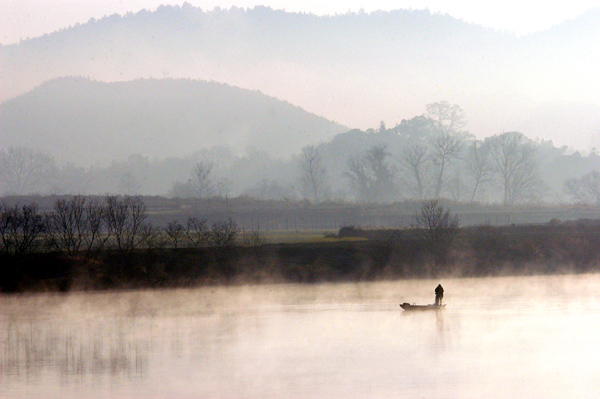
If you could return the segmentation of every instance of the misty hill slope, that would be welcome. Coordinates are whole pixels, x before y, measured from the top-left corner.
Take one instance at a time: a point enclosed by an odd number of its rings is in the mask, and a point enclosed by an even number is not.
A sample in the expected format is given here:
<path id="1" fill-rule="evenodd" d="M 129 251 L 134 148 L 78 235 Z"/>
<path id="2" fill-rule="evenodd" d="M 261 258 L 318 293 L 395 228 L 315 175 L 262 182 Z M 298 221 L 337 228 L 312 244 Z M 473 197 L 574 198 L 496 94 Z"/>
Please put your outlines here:
<path id="1" fill-rule="evenodd" d="M 48 82 L 28 93 L 0 105 L 0 140 L 3 146 L 27 146 L 54 155 L 59 160 L 66 160 L 81 164 L 104 163 L 136 153 L 153 157 L 180 156 L 215 145 L 227 145 L 236 150 L 243 150 L 248 146 L 264 149 L 275 155 L 284 157 L 299 151 L 302 146 L 328 139 L 348 129 L 287 103 L 257 92 L 217 83 L 179 79 L 137 80 L 129 82 L 103 83 L 81 78 L 60 78 Z"/>
<path id="2" fill-rule="evenodd" d="M 584 112 L 590 105 L 599 106 L 600 79 L 596 77 L 600 66 L 600 13 L 599 8 L 548 31 L 521 38 L 461 21 L 446 15 L 414 10 L 321 16 L 285 12 L 264 7 L 207 11 L 186 4 L 180 6 L 161 6 L 154 12 L 144 11 L 123 16 L 113 15 L 16 44 L 0 47 L 0 102 L 23 94 L 44 82 L 61 76 L 86 76 L 99 81 L 126 81 L 144 78 L 187 78 L 222 82 L 284 99 L 308 111 L 355 128 L 373 127 L 383 120 L 390 126 L 422 113 L 426 104 L 442 100 L 458 104 L 465 110 L 469 121 L 468 129 L 479 137 L 513 130 L 554 140 L 560 145 L 588 146 L 590 137 L 600 131 L 600 116 Z M 563 104 L 582 104 L 561 119 L 561 126 L 550 124 L 535 110 L 548 104 L 558 108 Z"/>
<path id="3" fill-rule="evenodd" d="M 292 13 L 260 7 L 249 10 L 239 9 L 204 11 L 186 4 L 182 7 L 162 6 L 153 12 L 142 11 L 124 16 L 114 15 L 32 39 L 0 48 L 0 65 L 2 69 L 0 101 L 19 95 L 45 81 L 62 76 L 88 76 L 97 80 L 130 80 L 142 77 L 187 77 L 224 82 L 245 88 L 275 87 L 287 78 L 295 82 L 295 90 L 307 90 L 302 83 L 315 83 L 313 79 L 334 78 L 341 73 L 346 78 L 358 74 L 367 74 L 366 81 L 384 81 L 375 75 L 384 71 L 386 80 L 390 74 L 400 73 L 409 78 L 450 69 L 444 76 L 450 76 L 465 53 L 480 54 L 483 58 L 495 54 L 487 48 L 507 38 L 491 30 L 464 23 L 451 17 L 423 11 L 399 11 L 368 14 L 351 14 L 328 17 Z"/>

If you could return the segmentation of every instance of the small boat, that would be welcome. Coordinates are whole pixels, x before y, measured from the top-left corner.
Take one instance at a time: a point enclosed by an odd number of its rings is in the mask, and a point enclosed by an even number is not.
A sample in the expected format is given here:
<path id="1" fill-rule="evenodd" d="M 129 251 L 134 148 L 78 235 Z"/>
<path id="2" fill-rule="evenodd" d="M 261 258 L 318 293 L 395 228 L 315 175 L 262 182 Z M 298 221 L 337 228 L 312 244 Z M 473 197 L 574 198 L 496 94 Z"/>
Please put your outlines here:
<path id="1" fill-rule="evenodd" d="M 439 305 L 432 305 L 434 304 L 426 305 L 418 305 L 406 303 L 404 303 L 399 305 L 400 307 L 406 311 L 412 311 L 433 310 L 439 310 L 443 309 L 446 305 L 445 304 Z"/>

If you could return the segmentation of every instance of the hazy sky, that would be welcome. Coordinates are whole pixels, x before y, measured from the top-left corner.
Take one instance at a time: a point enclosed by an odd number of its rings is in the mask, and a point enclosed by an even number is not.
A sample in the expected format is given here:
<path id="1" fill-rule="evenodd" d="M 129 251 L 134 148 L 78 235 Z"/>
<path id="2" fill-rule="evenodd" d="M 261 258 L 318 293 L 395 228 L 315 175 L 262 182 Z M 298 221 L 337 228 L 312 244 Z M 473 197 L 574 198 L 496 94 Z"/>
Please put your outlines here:
<path id="1" fill-rule="evenodd" d="M 546 29 L 565 20 L 574 18 L 591 8 L 600 6 L 600 0 L 577 0 L 554 2 L 545 1 L 509 0 L 490 2 L 477 2 L 462 0 L 368 0 L 348 0 L 344 2 L 332 1 L 306 0 L 301 1 L 283 0 L 188 0 L 188 3 L 206 10 L 210 10 L 217 6 L 224 8 L 235 6 L 247 8 L 257 5 L 267 5 L 273 8 L 314 13 L 319 15 L 341 13 L 363 9 L 367 12 L 379 9 L 386 10 L 407 8 L 420 9 L 427 8 L 433 12 L 442 12 L 467 21 L 490 27 L 513 32 L 519 35 Z M 79 23 L 87 22 L 91 17 L 98 18 L 115 13 L 136 12 L 142 9 L 154 10 L 161 4 L 182 4 L 184 1 L 162 0 L 0 0 L 0 44 L 8 44 L 18 42 L 21 38 L 34 37 Z"/>

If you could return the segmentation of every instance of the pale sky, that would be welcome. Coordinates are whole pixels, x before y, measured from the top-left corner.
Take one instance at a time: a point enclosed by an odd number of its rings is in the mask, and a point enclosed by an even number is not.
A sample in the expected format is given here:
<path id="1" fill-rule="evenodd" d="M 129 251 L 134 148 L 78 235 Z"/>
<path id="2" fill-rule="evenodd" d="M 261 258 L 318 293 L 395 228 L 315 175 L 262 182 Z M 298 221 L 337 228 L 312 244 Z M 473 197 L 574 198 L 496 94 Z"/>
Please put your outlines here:
<path id="1" fill-rule="evenodd" d="M 469 22 L 521 35 L 547 29 L 568 19 L 572 19 L 595 7 L 600 7 L 600 0 L 577 0 L 553 2 L 545 1 L 525 1 L 509 0 L 490 2 L 439 0 L 368 0 L 327 1 L 309 0 L 298 1 L 284 0 L 188 0 L 188 3 L 206 10 L 211 10 L 215 7 L 228 8 L 232 6 L 251 8 L 257 5 L 265 5 L 277 9 L 284 9 L 288 11 L 313 13 L 317 15 L 364 11 L 403 9 L 428 9 L 433 12 L 446 13 Z M 92 17 L 98 19 L 106 15 L 117 13 L 136 12 L 142 9 L 154 10 L 161 4 L 181 4 L 185 1 L 161 0 L 0 0 L 0 44 L 10 44 L 29 37 L 34 37 L 79 23 L 85 23 Z"/>

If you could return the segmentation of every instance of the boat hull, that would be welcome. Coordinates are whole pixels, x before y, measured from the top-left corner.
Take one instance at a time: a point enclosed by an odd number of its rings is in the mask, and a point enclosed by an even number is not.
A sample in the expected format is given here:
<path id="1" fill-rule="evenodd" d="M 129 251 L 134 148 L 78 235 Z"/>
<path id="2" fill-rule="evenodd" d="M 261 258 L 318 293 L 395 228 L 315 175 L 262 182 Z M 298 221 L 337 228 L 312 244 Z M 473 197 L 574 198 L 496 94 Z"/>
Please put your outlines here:
<path id="1" fill-rule="evenodd" d="M 408 303 L 404 303 L 399 305 L 400 307 L 406 311 L 418 311 L 435 310 L 439 310 L 443 309 L 446 305 L 412 305 Z"/>

